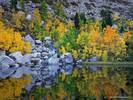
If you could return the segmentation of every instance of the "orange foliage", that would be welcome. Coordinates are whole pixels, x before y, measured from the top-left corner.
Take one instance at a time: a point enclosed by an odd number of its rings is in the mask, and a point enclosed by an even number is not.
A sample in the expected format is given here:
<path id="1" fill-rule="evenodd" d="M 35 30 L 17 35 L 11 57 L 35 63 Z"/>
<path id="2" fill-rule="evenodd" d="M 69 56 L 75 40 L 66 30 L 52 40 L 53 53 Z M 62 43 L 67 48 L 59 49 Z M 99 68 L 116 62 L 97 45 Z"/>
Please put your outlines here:
<path id="1" fill-rule="evenodd" d="M 129 40 L 131 37 L 131 33 L 130 32 L 126 32 L 125 31 L 124 36 L 125 41 Z"/>
<path id="2" fill-rule="evenodd" d="M 111 43 L 117 40 L 119 35 L 117 34 L 116 30 L 113 29 L 109 26 L 107 26 L 104 30 L 104 34 L 103 41 L 106 43 Z"/>

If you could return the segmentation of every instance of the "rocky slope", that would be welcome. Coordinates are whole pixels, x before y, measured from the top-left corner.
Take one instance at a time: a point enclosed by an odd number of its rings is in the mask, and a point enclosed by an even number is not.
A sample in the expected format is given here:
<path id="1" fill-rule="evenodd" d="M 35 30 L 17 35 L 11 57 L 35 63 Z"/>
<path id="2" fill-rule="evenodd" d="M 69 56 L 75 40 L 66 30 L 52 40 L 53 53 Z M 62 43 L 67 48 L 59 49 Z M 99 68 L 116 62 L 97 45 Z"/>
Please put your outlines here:
<path id="1" fill-rule="evenodd" d="M 55 2 L 60 1 L 64 6 L 64 10 L 68 18 L 72 18 L 75 14 L 77 12 L 82 13 L 82 12 L 86 14 L 88 16 L 92 16 L 96 18 L 100 16 L 100 11 L 103 9 L 107 9 L 113 12 L 119 12 L 120 14 L 120 15 L 124 16 L 129 19 L 133 19 L 133 0 L 46 0 L 47 4 L 49 4 L 49 9 L 52 11 L 51 9 L 54 3 L 57 3 Z M 0 4 L 4 5 L 8 5 L 9 8 L 9 1 L 11 0 L 0 0 Z M 32 4 L 32 8 L 31 9 L 37 6 L 36 5 L 38 6 L 38 4 L 36 4 L 29 2 L 31 1 L 29 0 L 26 1 L 31 3 L 28 4 L 25 5 L 27 5 Z M 30 7 L 25 7 L 28 8 Z"/>
<path id="2" fill-rule="evenodd" d="M 65 11 L 68 16 L 68 17 L 72 16 L 77 12 L 85 12 L 86 15 L 95 17 L 99 17 L 100 15 L 100 11 L 103 9 L 107 9 L 113 12 L 119 12 L 121 16 L 122 15 L 126 17 L 126 18 L 133 19 L 133 0 L 65 0 L 65 1 L 63 0 L 63 3 L 65 7 Z"/>

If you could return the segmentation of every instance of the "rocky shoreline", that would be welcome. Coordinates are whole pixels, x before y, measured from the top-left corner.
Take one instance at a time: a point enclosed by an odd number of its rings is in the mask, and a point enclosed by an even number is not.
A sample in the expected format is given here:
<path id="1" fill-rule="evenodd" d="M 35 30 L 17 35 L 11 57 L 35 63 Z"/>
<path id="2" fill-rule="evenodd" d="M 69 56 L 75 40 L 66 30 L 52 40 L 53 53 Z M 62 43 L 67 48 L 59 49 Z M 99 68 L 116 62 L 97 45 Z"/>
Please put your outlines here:
<path id="1" fill-rule="evenodd" d="M 10 77 L 15 78 L 20 78 L 24 75 L 32 75 L 32 81 L 31 85 L 26 88 L 26 89 L 30 91 L 32 88 L 33 87 L 37 85 L 42 85 L 46 87 L 49 87 L 55 82 L 57 74 L 61 72 L 65 72 L 67 74 L 71 74 L 73 67 L 73 59 L 71 54 L 69 53 L 64 54 L 59 56 L 56 49 L 55 49 L 51 40 L 50 37 L 45 37 L 44 41 L 37 40 L 33 40 L 31 36 L 29 35 L 28 35 L 23 39 L 30 42 L 32 46 L 32 52 L 33 53 L 29 54 L 22 55 L 22 53 L 18 51 L 19 52 L 15 52 L 8 55 L 5 54 L 5 51 L 0 51 L 0 72 L 0 77 L 1 79 L 5 79 Z M 66 65 L 68 66 L 63 66 L 61 65 Z"/>

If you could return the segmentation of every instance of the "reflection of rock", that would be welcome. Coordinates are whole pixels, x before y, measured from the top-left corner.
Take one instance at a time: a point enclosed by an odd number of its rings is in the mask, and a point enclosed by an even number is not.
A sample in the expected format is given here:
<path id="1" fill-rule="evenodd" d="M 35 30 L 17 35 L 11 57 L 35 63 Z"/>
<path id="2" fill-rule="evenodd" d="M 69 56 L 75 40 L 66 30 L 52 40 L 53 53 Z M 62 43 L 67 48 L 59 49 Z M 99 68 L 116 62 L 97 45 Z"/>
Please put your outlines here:
<path id="1" fill-rule="evenodd" d="M 89 62 L 97 62 L 98 61 L 97 57 L 93 57 L 89 59 Z"/>
<path id="2" fill-rule="evenodd" d="M 5 78 L 9 77 L 15 72 L 16 68 L 9 68 L 4 71 L 0 71 L 0 77 L 1 79 L 5 79 Z"/>
<path id="3" fill-rule="evenodd" d="M 94 72 L 98 70 L 98 67 L 95 65 L 90 65 L 89 67 L 90 71 L 93 71 Z M 91 62 L 97 62 L 97 60 L 98 62 L 97 57 L 93 57 L 88 60 Z"/>
<path id="4" fill-rule="evenodd" d="M 30 42 L 30 43 L 33 49 L 35 46 L 35 41 L 33 39 L 30 35 L 26 35 L 24 38 L 25 41 Z"/>
<path id="5" fill-rule="evenodd" d="M 18 68 L 15 72 L 11 77 L 18 78 L 20 78 L 24 75 L 32 74 L 31 69 L 28 67 L 23 67 L 25 66 Z"/>
<path id="6" fill-rule="evenodd" d="M 61 68 L 61 72 L 65 73 L 66 75 L 70 75 L 72 73 L 73 67 L 72 65 L 68 65 L 64 66 Z"/>

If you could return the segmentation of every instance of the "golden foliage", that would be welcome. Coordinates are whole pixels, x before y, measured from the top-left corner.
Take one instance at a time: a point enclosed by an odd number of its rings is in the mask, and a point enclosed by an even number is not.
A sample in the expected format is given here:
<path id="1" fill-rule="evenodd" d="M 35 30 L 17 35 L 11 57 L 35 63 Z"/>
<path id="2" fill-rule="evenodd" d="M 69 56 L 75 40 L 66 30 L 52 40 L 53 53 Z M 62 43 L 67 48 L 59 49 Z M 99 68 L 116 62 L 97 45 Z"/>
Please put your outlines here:
<path id="1" fill-rule="evenodd" d="M 19 11 L 17 12 L 12 14 L 12 19 L 14 23 L 16 28 L 21 28 L 25 18 L 25 14 L 23 12 Z"/>
<path id="2" fill-rule="evenodd" d="M 28 27 L 30 31 L 34 31 L 33 30 L 36 24 L 37 25 L 40 27 L 42 26 L 42 21 L 40 13 L 38 8 L 36 8 L 33 10 L 33 14 L 31 22 L 30 22 Z"/>
<path id="3" fill-rule="evenodd" d="M 26 53 L 30 53 L 30 47 L 29 43 L 23 41 L 20 33 L 19 32 L 15 32 L 13 29 L 9 28 L 6 29 L 3 24 L 4 23 L 0 22 L 0 49 L 5 50 L 9 52 L 22 51 L 20 52 Z"/>
<path id="4" fill-rule="evenodd" d="M 4 79 L 6 80 L 0 80 L 0 100 L 4 100 L 11 99 L 20 98 L 22 90 L 26 85 L 30 84 L 31 80 L 31 76 L 23 76 L 23 77 L 18 79 L 14 78 Z"/>
<path id="5" fill-rule="evenodd" d="M 48 34 L 49 32 L 49 34 L 52 38 L 52 32 L 55 31 L 59 34 L 58 37 L 58 39 L 61 39 L 64 35 L 67 30 L 67 24 L 66 24 L 59 19 L 57 18 L 53 18 L 55 19 L 48 19 L 46 20 L 46 24 L 45 29 Z M 69 27 L 72 27 L 72 24 L 71 26 L 69 22 Z M 55 34 L 55 36 L 56 36 L 56 35 Z"/>

